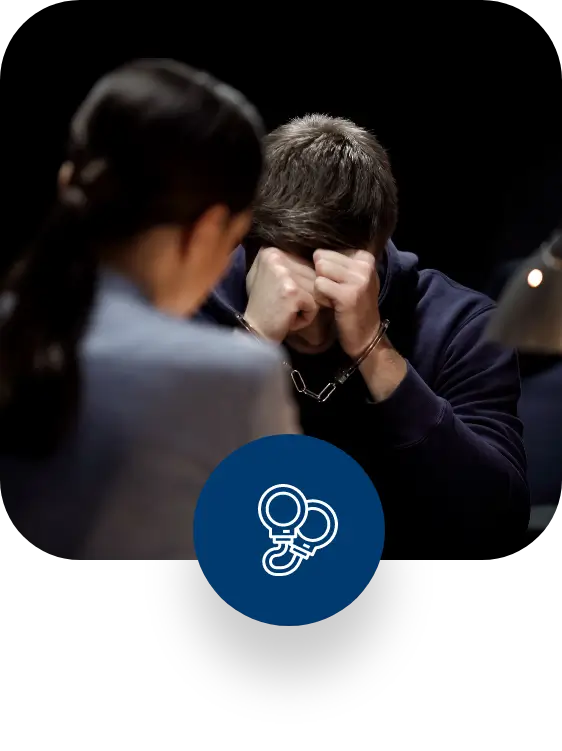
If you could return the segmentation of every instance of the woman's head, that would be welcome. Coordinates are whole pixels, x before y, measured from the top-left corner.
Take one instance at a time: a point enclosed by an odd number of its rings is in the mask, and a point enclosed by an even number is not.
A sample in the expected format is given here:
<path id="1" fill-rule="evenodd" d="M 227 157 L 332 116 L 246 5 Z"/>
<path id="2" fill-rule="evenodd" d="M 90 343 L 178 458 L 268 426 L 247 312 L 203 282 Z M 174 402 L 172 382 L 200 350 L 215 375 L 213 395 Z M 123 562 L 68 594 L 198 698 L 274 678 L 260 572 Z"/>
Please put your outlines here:
<path id="1" fill-rule="evenodd" d="M 180 314 L 190 314 L 204 298 L 226 267 L 228 256 L 247 230 L 250 206 L 261 169 L 261 122 L 255 110 L 239 93 L 202 72 L 172 61 L 146 60 L 124 66 L 100 80 L 72 119 L 67 160 L 60 175 L 61 200 L 82 203 L 98 250 L 110 261 L 141 266 L 145 275 L 154 277 L 157 293 Z M 150 243 L 146 233 L 157 234 Z M 135 264 L 134 255 L 143 252 Z M 156 249 L 147 255 L 148 247 Z"/>
<path id="2" fill-rule="evenodd" d="M 200 304 L 226 267 L 229 254 L 247 230 L 253 197 L 261 170 L 261 120 L 252 106 L 237 92 L 208 75 L 172 61 L 149 60 L 130 63 L 100 79 L 72 119 L 67 156 L 59 176 L 59 198 L 40 235 L 2 286 L 12 293 L 12 308 L 0 327 L 0 418 L 2 422 L 0 448 L 29 453 L 54 444 L 76 411 L 79 391 L 78 343 L 86 325 L 93 298 L 98 266 L 106 261 L 135 275 L 162 309 L 186 316 Z"/>

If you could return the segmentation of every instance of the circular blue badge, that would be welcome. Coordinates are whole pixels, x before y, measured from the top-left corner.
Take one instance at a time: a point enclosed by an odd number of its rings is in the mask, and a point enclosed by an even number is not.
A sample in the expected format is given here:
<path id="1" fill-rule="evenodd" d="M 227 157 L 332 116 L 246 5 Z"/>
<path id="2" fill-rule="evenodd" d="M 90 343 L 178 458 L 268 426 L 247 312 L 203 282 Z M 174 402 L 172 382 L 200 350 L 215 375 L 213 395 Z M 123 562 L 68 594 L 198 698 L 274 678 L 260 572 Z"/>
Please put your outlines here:
<path id="1" fill-rule="evenodd" d="M 303 435 L 280 435 L 260 439 L 244 446 L 231 454 L 212 473 L 199 498 L 194 521 L 194 538 L 196 553 L 203 573 L 217 594 L 235 609 L 253 619 L 275 625 L 302 625 L 320 621 L 337 613 L 354 601 L 369 583 L 380 561 L 384 539 L 384 518 L 378 494 L 365 472 L 351 457 L 329 443 Z"/>

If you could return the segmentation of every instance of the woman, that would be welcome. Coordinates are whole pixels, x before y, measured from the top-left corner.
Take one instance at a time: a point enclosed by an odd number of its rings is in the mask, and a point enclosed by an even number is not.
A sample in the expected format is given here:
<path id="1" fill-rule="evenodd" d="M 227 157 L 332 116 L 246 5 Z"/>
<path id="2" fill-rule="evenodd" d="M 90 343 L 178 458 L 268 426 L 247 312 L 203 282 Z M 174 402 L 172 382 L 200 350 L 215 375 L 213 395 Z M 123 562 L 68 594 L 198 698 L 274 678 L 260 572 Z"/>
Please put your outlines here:
<path id="1" fill-rule="evenodd" d="M 232 450 L 261 435 L 296 431 L 295 416 L 278 353 L 254 342 L 251 337 L 221 332 L 183 319 L 192 315 L 224 272 L 231 253 L 249 227 L 251 204 L 261 168 L 261 123 L 254 109 L 239 93 L 203 73 L 174 62 L 151 60 L 129 64 L 100 79 L 72 120 L 68 158 L 61 170 L 59 199 L 41 235 L 4 284 L 2 325 L 0 329 L 0 483 L 5 505 L 14 524 L 31 543 L 54 555 L 72 558 L 193 558 L 192 517 L 197 497 L 210 472 Z"/>

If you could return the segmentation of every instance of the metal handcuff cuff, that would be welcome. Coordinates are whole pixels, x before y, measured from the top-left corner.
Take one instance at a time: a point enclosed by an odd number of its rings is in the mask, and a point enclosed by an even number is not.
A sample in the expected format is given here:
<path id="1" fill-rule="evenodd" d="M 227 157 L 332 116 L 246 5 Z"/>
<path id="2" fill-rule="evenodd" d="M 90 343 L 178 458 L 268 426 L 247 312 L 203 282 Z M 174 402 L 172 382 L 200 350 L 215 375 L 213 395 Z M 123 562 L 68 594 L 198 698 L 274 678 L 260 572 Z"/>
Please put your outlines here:
<path id="1" fill-rule="evenodd" d="M 285 360 L 283 363 L 290 373 L 291 378 L 297 392 L 305 395 L 321 403 L 326 402 L 329 397 L 333 394 L 337 387 L 343 385 L 358 369 L 363 362 L 378 345 L 385 335 L 389 325 L 389 319 L 384 319 L 380 324 L 379 328 L 375 337 L 356 361 L 349 366 L 340 368 L 335 374 L 332 380 L 318 393 L 316 393 L 307 388 L 301 373 L 297 370 L 289 363 Z M 259 333 L 246 321 L 241 313 L 236 312 L 235 315 L 237 320 L 242 327 L 256 338 L 261 339 Z"/>

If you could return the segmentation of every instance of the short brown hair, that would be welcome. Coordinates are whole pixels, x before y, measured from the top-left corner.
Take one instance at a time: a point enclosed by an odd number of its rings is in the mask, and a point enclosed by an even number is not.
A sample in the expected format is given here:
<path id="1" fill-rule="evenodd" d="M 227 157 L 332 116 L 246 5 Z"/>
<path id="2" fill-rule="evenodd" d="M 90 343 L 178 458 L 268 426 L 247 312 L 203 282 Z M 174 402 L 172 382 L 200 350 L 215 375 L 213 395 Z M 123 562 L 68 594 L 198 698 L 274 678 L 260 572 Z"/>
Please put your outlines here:
<path id="1" fill-rule="evenodd" d="M 317 248 L 336 250 L 353 249 L 381 250 L 393 233 L 397 220 L 397 191 L 387 154 L 375 136 L 348 120 L 315 114 L 295 119 L 271 132 L 265 139 L 265 169 L 256 201 L 253 226 L 249 237 L 248 250 L 252 255 L 261 245 L 275 246 L 285 250 L 312 251 Z"/>

